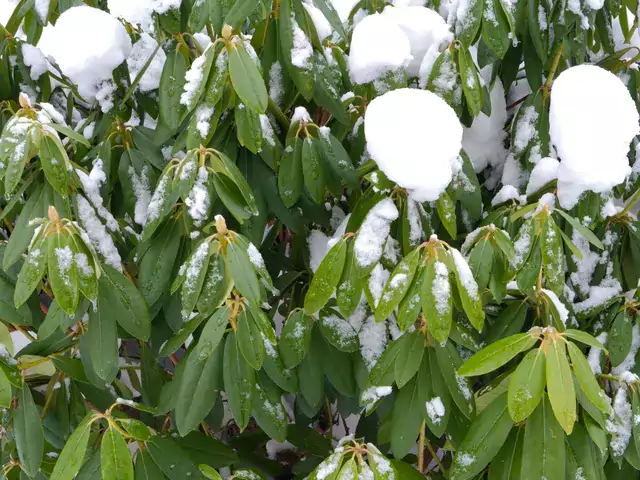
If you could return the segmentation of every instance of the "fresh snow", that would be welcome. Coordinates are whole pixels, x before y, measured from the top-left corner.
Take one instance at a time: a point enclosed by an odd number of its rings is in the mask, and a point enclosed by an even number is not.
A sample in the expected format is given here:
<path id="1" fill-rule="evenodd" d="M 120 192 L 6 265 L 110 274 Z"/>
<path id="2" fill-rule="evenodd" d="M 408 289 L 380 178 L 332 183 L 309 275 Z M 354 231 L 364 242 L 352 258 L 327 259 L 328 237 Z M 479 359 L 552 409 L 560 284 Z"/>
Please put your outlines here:
<path id="1" fill-rule="evenodd" d="M 368 106 L 365 116 L 365 132 L 368 152 L 385 174 L 400 186 L 410 190 L 414 200 L 421 202 L 436 200 L 449 184 L 453 176 L 453 167 L 460 152 L 462 136 L 462 127 L 454 110 L 443 100 L 432 92 L 406 88 L 391 91 L 374 99 Z"/>
<path id="2" fill-rule="evenodd" d="M 46 72 L 48 67 L 47 61 L 44 55 L 40 49 L 27 43 L 22 43 L 21 46 L 24 64 L 30 68 L 30 78 L 35 81 L 39 80 L 40 76 Z"/>
<path id="3" fill-rule="evenodd" d="M 386 322 L 376 322 L 373 314 L 365 321 L 359 334 L 360 344 L 360 351 L 366 366 L 369 371 L 373 368 L 384 351 L 387 343 L 387 333 Z"/>
<path id="4" fill-rule="evenodd" d="M 602 349 L 595 347 L 591 347 L 588 354 L 587 359 L 592 371 L 593 371 L 594 375 L 598 375 L 602 374 L 602 368 L 601 370 L 600 360 Z M 607 340 L 608 335 L 607 332 L 601 332 L 596 338 L 601 344 L 605 345 Z"/>
<path id="5" fill-rule="evenodd" d="M 551 140 L 558 152 L 561 161 L 558 173 L 558 197 L 562 207 L 568 209 L 573 207 L 584 192 L 589 190 L 598 193 L 602 193 L 623 182 L 631 171 L 627 155 L 631 141 L 640 131 L 638 123 L 639 117 L 636 105 L 623 82 L 609 71 L 593 65 L 579 65 L 563 71 L 553 84 L 550 107 L 550 128 Z"/>
<path id="6" fill-rule="evenodd" d="M 313 54 L 313 49 L 311 44 L 304 31 L 300 27 L 292 13 L 291 20 L 293 39 L 293 48 L 291 52 L 291 62 L 293 66 L 306 70 L 310 69 L 312 65 L 309 61 Z"/>
<path id="7" fill-rule="evenodd" d="M 148 34 L 143 32 L 140 38 L 133 46 L 127 61 L 131 82 L 133 82 L 148 60 L 158 45 L 157 41 Z M 148 68 L 144 73 L 138 85 L 138 89 L 142 92 L 148 92 L 159 88 L 161 74 L 166 60 L 166 54 L 161 47 L 156 53 Z"/>
<path id="8" fill-rule="evenodd" d="M 200 166 L 198 170 L 198 174 L 195 182 L 185 202 L 188 208 L 189 215 L 194 221 L 194 226 L 199 227 L 207 218 L 207 213 L 211 202 L 208 190 L 208 172 L 206 166 Z"/>
<path id="9" fill-rule="evenodd" d="M 540 290 L 545 293 L 553 303 L 559 313 L 560 319 L 563 325 L 566 325 L 567 320 L 569 316 L 569 313 L 566 307 L 560 300 L 556 294 L 552 290 L 542 289 Z"/>
<path id="10" fill-rule="evenodd" d="M 435 397 L 426 402 L 426 407 L 427 413 L 430 419 L 434 425 L 438 425 L 441 421 L 442 417 L 444 417 L 446 412 L 444 405 L 439 397 Z"/>
<path id="11" fill-rule="evenodd" d="M 95 208 L 99 216 L 105 221 L 108 228 L 113 232 L 119 232 L 119 226 L 117 221 L 109 210 L 104 206 L 102 197 L 100 193 L 100 188 L 106 181 L 106 175 L 103 170 L 103 163 L 101 159 L 97 159 L 95 162 L 91 171 L 88 175 L 79 169 L 75 170 L 77 175 L 81 182 L 85 193 L 87 197 Z"/>
<path id="12" fill-rule="evenodd" d="M 153 32 L 155 28 L 153 15 L 154 13 L 163 14 L 172 9 L 179 9 L 183 0 L 108 0 L 107 3 L 109 10 L 113 16 L 122 18 L 131 24 L 138 25 L 145 31 Z"/>
<path id="13" fill-rule="evenodd" d="M 530 195 L 536 192 L 553 180 L 557 179 L 558 175 L 558 171 L 560 164 L 556 159 L 549 157 L 544 157 L 536 164 L 531 172 L 529 180 L 526 189 L 526 195 Z"/>
<path id="14" fill-rule="evenodd" d="M 410 44 L 410 52 L 413 58 L 407 67 L 407 74 L 411 77 L 417 77 L 423 60 L 428 51 L 438 52 L 450 44 L 453 40 L 453 35 L 446 23 L 438 13 L 422 6 L 408 6 L 402 7 L 386 6 L 381 15 L 395 22 L 406 35 Z"/>
<path id="15" fill-rule="evenodd" d="M 373 207 L 368 213 L 355 238 L 354 251 L 355 259 L 359 266 L 366 268 L 375 264 L 381 258 L 383 251 L 383 247 L 389 235 L 391 222 L 397 219 L 398 215 L 398 211 L 395 205 L 391 199 L 385 198 Z"/>
<path id="16" fill-rule="evenodd" d="M 453 259 L 461 285 L 467 292 L 471 299 L 478 299 L 479 297 L 478 286 L 474 278 L 471 270 L 467 262 L 458 250 L 452 248 L 449 251 Z"/>
<path id="17" fill-rule="evenodd" d="M 93 207 L 82 195 L 77 195 L 78 212 L 80 220 L 92 245 L 104 258 L 106 263 L 119 271 L 122 271 L 122 260 L 111 236 L 96 214 Z"/>
<path id="18" fill-rule="evenodd" d="M 412 60 L 410 40 L 398 25 L 389 16 L 376 13 L 365 18 L 356 26 L 353 32 L 348 60 L 349 72 L 352 81 L 357 84 L 363 84 L 371 82 L 390 72 L 394 72 L 408 65 Z"/>
<path id="19" fill-rule="evenodd" d="M 57 19 L 55 26 L 50 25 L 45 28 L 37 45 L 47 57 L 51 56 L 65 75 L 69 77 L 78 87 L 78 91 L 85 100 L 91 101 L 105 88 L 104 82 L 112 79 L 112 71 L 128 57 L 132 48 L 131 41 L 124 26 L 115 18 L 102 10 L 86 6 L 77 6 L 64 11 Z"/>
<path id="20" fill-rule="evenodd" d="M 189 69 L 185 75 L 186 82 L 184 86 L 184 90 L 180 98 L 180 103 L 190 108 L 193 106 L 194 99 L 202 84 L 204 72 L 203 71 L 207 58 L 206 51 L 194 60 Z"/>
<path id="21" fill-rule="evenodd" d="M 506 102 L 504 88 L 500 78 L 496 78 L 490 93 L 491 105 L 491 115 L 488 116 L 481 112 L 474 120 L 470 128 L 464 128 L 462 147 L 469 156 L 477 174 L 489 165 L 495 167 L 504 163 L 506 156 L 506 151 L 504 147 L 504 142 L 506 135 L 504 128 L 507 118 Z"/>
<path id="22" fill-rule="evenodd" d="M 332 36 L 333 29 L 328 21 L 325 17 L 323 13 L 314 5 L 308 2 L 301 3 L 309 15 L 316 29 L 320 42 L 322 42 L 326 38 Z"/>

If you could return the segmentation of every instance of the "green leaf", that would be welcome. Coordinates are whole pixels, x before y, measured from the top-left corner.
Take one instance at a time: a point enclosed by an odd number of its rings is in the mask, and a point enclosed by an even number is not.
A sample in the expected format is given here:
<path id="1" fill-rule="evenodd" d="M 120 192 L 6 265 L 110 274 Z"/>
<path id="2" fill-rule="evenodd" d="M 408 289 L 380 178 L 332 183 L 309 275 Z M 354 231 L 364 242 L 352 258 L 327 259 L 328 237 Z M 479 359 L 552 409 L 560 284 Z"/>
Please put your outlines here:
<path id="1" fill-rule="evenodd" d="M 519 353 L 532 347 L 538 340 L 538 336 L 527 333 L 520 333 L 502 339 L 495 342 L 484 348 L 470 358 L 462 365 L 458 371 L 459 375 L 464 376 L 474 376 L 486 374 L 495 370 L 508 362 Z"/>
<path id="2" fill-rule="evenodd" d="M 224 365 L 223 374 L 225 391 L 227 395 L 227 403 L 240 430 L 244 430 L 248 424 L 253 406 L 255 385 L 255 371 L 238 351 L 236 336 L 232 331 L 227 337 L 224 352 Z"/>
<path id="3" fill-rule="evenodd" d="M 300 390 L 304 399 L 310 407 L 316 409 L 321 405 L 324 400 L 324 385 L 323 356 L 325 352 L 322 338 L 318 329 L 314 329 L 311 336 L 311 340 L 308 354 L 303 360 L 298 368 L 298 374 Z"/>
<path id="4" fill-rule="evenodd" d="M 452 298 L 449 272 L 445 263 L 431 258 L 424 269 L 424 278 L 422 284 L 422 310 L 427 319 L 429 331 L 434 338 L 442 345 L 446 342 L 451 328 L 452 318 Z"/>
<path id="5" fill-rule="evenodd" d="M 484 11 L 482 25 L 482 36 L 487 45 L 494 51 L 499 58 L 503 58 L 509 48 L 511 41 L 509 37 L 510 29 L 509 23 L 500 0 L 485 0 Z"/>
<path id="6" fill-rule="evenodd" d="M 351 241 L 348 246 L 345 262 L 341 277 L 336 289 L 336 299 L 339 310 L 343 315 L 348 317 L 353 314 L 357 307 L 362 296 L 363 286 L 363 281 L 358 275 L 354 257 L 354 246 L 355 242 Z"/>
<path id="7" fill-rule="evenodd" d="M 400 345 L 398 346 L 399 352 L 396 358 L 394 370 L 396 383 L 399 388 L 403 388 L 415 375 L 420 367 L 425 350 L 425 340 L 423 332 L 415 331 L 405 335 L 399 339 Z"/>
<path id="8" fill-rule="evenodd" d="M 110 301 L 110 297 L 106 295 L 106 290 L 111 288 L 105 274 L 100 277 L 99 296 L 97 308 L 89 308 L 88 315 L 88 333 L 87 331 L 89 349 L 91 353 L 91 364 L 96 374 L 103 380 L 112 380 L 117 372 L 118 368 L 118 346 L 117 321 L 115 316 L 109 314 L 106 304 Z"/>
<path id="9" fill-rule="evenodd" d="M 609 400 L 605 393 L 601 388 L 593 374 L 589 364 L 578 347 L 573 342 L 567 342 L 567 346 L 573 369 L 576 378 L 585 394 L 594 405 L 608 415 L 611 413 L 611 406 L 608 401 Z"/>
<path id="10" fill-rule="evenodd" d="M 48 181 L 56 191 L 58 191 L 62 197 L 67 197 L 68 173 L 67 168 L 69 162 L 66 151 L 56 138 L 46 132 L 42 137 L 40 147 L 39 153 L 43 170 Z"/>
<path id="11" fill-rule="evenodd" d="M 476 279 L 477 279 L 478 287 L 482 290 L 486 289 L 489 284 L 493 262 L 493 257 L 494 255 L 493 246 L 490 239 L 482 239 L 472 248 L 468 260 L 469 265 Z"/>
<path id="12" fill-rule="evenodd" d="M 461 48 L 458 52 L 458 62 L 463 91 L 469 110 L 474 117 L 478 116 L 482 109 L 483 101 L 483 93 L 478 72 L 469 49 Z"/>
<path id="13" fill-rule="evenodd" d="M 417 270 L 414 276 L 414 279 L 404 297 L 398 305 L 397 314 L 397 322 L 401 331 L 406 331 L 410 326 L 414 324 L 421 310 L 422 306 L 421 301 L 422 285 L 424 278 L 424 267 L 420 266 Z"/>
<path id="14" fill-rule="evenodd" d="M 436 208 L 439 217 L 446 230 L 453 239 L 455 239 L 457 234 L 457 223 L 455 209 L 455 205 L 452 199 L 446 191 L 440 195 L 436 201 Z"/>
<path id="15" fill-rule="evenodd" d="M 435 346 L 437 361 L 442 376 L 452 398 L 459 409 L 467 418 L 472 419 L 475 413 L 475 402 L 470 385 L 466 378 L 458 375 L 458 370 L 462 363 L 459 354 L 454 345 L 451 341 L 448 341 L 444 347 L 438 344 Z"/>
<path id="16" fill-rule="evenodd" d="M 600 240 L 593 232 L 583 225 L 575 218 L 571 216 L 565 212 L 559 209 L 554 209 L 553 211 L 560 214 L 565 220 L 587 240 L 593 245 L 602 250 L 604 250 L 604 246 Z"/>
<path id="17" fill-rule="evenodd" d="M 302 7 L 291 0 L 283 0 L 280 4 L 280 14 L 278 22 L 279 30 L 279 35 L 282 57 L 292 80 L 300 93 L 305 99 L 309 100 L 313 97 L 314 83 L 312 56 L 303 60 L 296 58 L 294 63 L 293 53 L 294 51 L 294 29 L 296 25 L 295 34 L 299 36 L 303 34 L 307 37 L 305 41 L 309 42 L 306 28 L 306 21 Z"/>
<path id="18" fill-rule="evenodd" d="M 562 239 L 558 229 L 552 217 L 548 216 L 544 221 L 540 238 L 540 246 L 544 268 L 545 279 L 548 286 L 556 295 L 560 296 L 563 292 L 565 277 L 564 267 L 565 261 Z"/>
<path id="19" fill-rule="evenodd" d="M 328 252 L 320 264 L 312 280 L 306 295 L 304 305 L 305 311 L 310 315 L 319 311 L 327 302 L 335 290 L 343 270 L 347 252 L 347 244 L 344 238 L 341 238 Z"/>
<path id="20" fill-rule="evenodd" d="M 343 450 L 335 451 L 318 465 L 308 478 L 308 480 L 336 480 L 339 472 L 339 468 L 345 455 L 344 449 Z M 322 472 L 323 477 L 319 477 L 320 472 Z"/>
<path id="21" fill-rule="evenodd" d="M 524 429 L 520 428 L 513 428 L 502 448 L 493 459 L 491 463 L 491 467 L 489 471 L 488 480 L 509 480 L 519 478 L 521 467 L 524 433 Z"/>
<path id="22" fill-rule="evenodd" d="M 163 293 L 169 286 L 171 279 L 172 272 L 177 256 L 181 241 L 181 229 L 179 222 L 170 222 L 152 242 L 139 262 L 138 288 L 149 306 L 159 300 Z"/>
<path id="23" fill-rule="evenodd" d="M 449 250 L 455 265 L 455 270 L 454 270 L 458 292 L 462 303 L 462 306 L 471 324 L 480 332 L 483 328 L 485 316 L 483 309 L 482 300 L 478 287 L 471 270 L 466 261 L 456 249 Z"/>
<path id="24" fill-rule="evenodd" d="M 546 368 L 547 390 L 552 408 L 555 416 L 565 432 L 570 435 L 576 419 L 576 400 L 573 382 L 570 367 L 566 355 L 566 351 L 565 342 L 558 339 L 551 339 L 548 344 Z"/>
<path id="25" fill-rule="evenodd" d="M 426 417 L 426 411 L 425 404 L 429 397 L 429 372 L 425 361 L 419 371 L 404 387 L 400 389 L 395 399 L 392 413 L 391 436 L 391 448 L 395 458 L 402 459 L 413 447 L 423 422 Z"/>
<path id="26" fill-rule="evenodd" d="M 99 307 L 106 309 L 106 313 L 115 317 L 120 325 L 129 333 L 140 340 L 146 340 L 150 337 L 151 322 L 147 305 L 142 295 L 132 282 L 121 273 L 109 265 L 103 263 L 102 268 L 103 274 L 100 278 L 100 294 L 103 300 Z"/>
<path id="27" fill-rule="evenodd" d="M 155 463 L 147 450 L 143 450 L 138 453 L 136 457 L 134 478 L 137 480 L 163 480 L 164 476 L 161 470 Z"/>
<path id="28" fill-rule="evenodd" d="M 208 467 L 210 466 L 204 464 L 200 464 L 199 467 L 200 471 L 207 479 L 214 480 L 222 480 L 222 478 L 218 472 L 211 467 Z"/>
<path id="29" fill-rule="evenodd" d="M 309 347 L 313 325 L 313 319 L 301 311 L 296 311 L 287 319 L 283 327 L 279 343 L 279 348 L 282 360 L 286 368 L 293 368 L 299 365 L 307 354 Z"/>
<path id="30" fill-rule="evenodd" d="M 256 396 L 253 407 L 253 415 L 259 425 L 269 437 L 279 442 L 283 442 L 286 440 L 287 428 L 287 415 L 281 401 L 281 391 L 267 378 L 263 375 L 260 375 L 259 389 L 257 386 L 255 393 Z"/>
<path id="31" fill-rule="evenodd" d="M 235 286 L 242 295 L 255 305 L 260 305 L 260 288 L 256 274 L 246 251 L 237 244 L 230 241 L 227 245 L 226 258 L 231 276 L 235 282 Z"/>
<path id="32" fill-rule="evenodd" d="M 87 147 L 91 147 L 91 143 L 84 136 L 72 129 L 66 126 L 55 123 L 45 123 L 44 125 L 52 128 L 58 132 L 82 144 Z"/>
<path id="33" fill-rule="evenodd" d="M 171 131 L 176 131 L 181 121 L 185 106 L 180 103 L 180 98 L 186 82 L 185 77 L 187 69 L 186 60 L 180 51 L 176 50 L 172 50 L 167 56 L 162 73 L 158 92 L 159 96 L 159 111 L 160 117 Z"/>
<path id="34" fill-rule="evenodd" d="M 322 160 L 320 141 L 311 137 L 307 137 L 303 141 L 301 158 L 304 182 L 305 187 L 311 198 L 317 204 L 322 204 L 325 196 L 326 187 L 326 183 L 324 168 Z"/>
<path id="35" fill-rule="evenodd" d="M 281 158 L 278 173 L 278 190 L 284 204 L 288 208 L 293 206 L 298 200 L 302 191 L 303 181 L 302 159 L 303 145 L 303 141 L 297 137 L 287 141 L 287 145 Z"/>
<path id="36" fill-rule="evenodd" d="M 130 453 L 127 444 L 119 431 L 113 427 L 106 430 L 102 438 L 101 445 L 101 460 L 102 478 L 105 480 L 133 480 L 134 476 L 133 466 Z"/>
<path id="37" fill-rule="evenodd" d="M 376 321 L 380 322 L 386 319 L 400 303 L 410 289 L 417 269 L 421 259 L 420 254 L 420 249 L 415 249 L 403 258 L 398 264 L 392 273 L 382 292 L 380 299 L 375 311 Z"/>
<path id="38" fill-rule="evenodd" d="M 245 108 L 245 104 L 237 104 L 234 111 L 234 115 L 236 123 L 237 136 L 239 143 L 253 153 L 259 153 L 263 141 L 263 132 L 260 118 L 260 114 L 249 108 Z"/>
<path id="39" fill-rule="evenodd" d="M 208 269 L 205 276 L 205 280 L 199 297 L 196 303 L 199 313 L 210 314 L 224 302 L 233 288 L 233 283 L 228 268 L 223 255 L 215 253 L 213 253 L 209 261 Z"/>
<path id="40" fill-rule="evenodd" d="M 527 353 L 522 360 L 511 377 L 509 382 L 508 397 L 508 406 L 510 415 L 514 422 L 519 423 L 528 418 L 538 405 L 543 396 L 545 387 L 546 377 L 546 357 L 542 349 L 538 348 Z"/>
<path id="41" fill-rule="evenodd" d="M 206 356 L 201 356 L 198 347 L 186 359 L 187 363 L 180 379 L 180 391 L 188 394 L 179 395 L 175 408 L 175 417 L 177 429 L 180 435 L 184 436 L 197 427 L 200 422 L 206 417 L 213 407 L 217 399 L 216 390 L 222 386 L 222 374 L 224 345 L 219 342 L 214 351 Z"/>
<path id="42" fill-rule="evenodd" d="M 229 70 L 230 78 L 234 88 L 239 97 L 247 107 L 259 113 L 265 113 L 268 101 L 268 94 L 264 82 L 256 65 L 247 52 L 244 47 L 234 44 L 229 54 Z M 250 2 L 240 2 L 246 4 Z"/>
<path id="43" fill-rule="evenodd" d="M 248 364 L 255 370 L 261 370 L 264 354 L 264 343 L 262 339 L 260 331 L 254 321 L 252 316 L 245 311 L 238 316 L 237 321 L 236 337 L 238 345 L 238 349 Z"/>
<path id="44" fill-rule="evenodd" d="M 23 469 L 30 477 L 34 477 L 38 471 L 43 458 L 44 446 L 44 438 L 43 427 L 39 412 L 33 400 L 30 388 L 25 384 L 17 393 L 17 398 L 18 406 L 14 411 L 13 431 L 18 455 Z"/>
<path id="45" fill-rule="evenodd" d="M 345 352 L 355 352 L 359 350 L 360 346 L 359 337 L 359 326 L 350 324 L 348 319 L 343 319 L 334 309 L 326 308 L 320 312 L 320 320 L 319 325 L 325 339 L 332 345 L 339 350 Z"/>
<path id="46" fill-rule="evenodd" d="M 14 304 L 17 309 L 27 301 L 39 283 L 46 270 L 46 266 L 47 256 L 44 251 L 43 240 L 35 243 L 30 250 L 25 262 L 23 263 L 14 292 Z"/>
<path id="47" fill-rule="evenodd" d="M 181 297 L 182 306 L 181 309 L 183 317 L 187 317 L 194 309 L 203 287 L 205 280 L 210 260 L 210 252 L 218 247 L 217 241 L 212 244 L 207 240 L 203 240 L 193 252 L 185 264 L 184 284 L 182 282 Z"/>
<path id="48" fill-rule="evenodd" d="M 538 479 L 542 477 L 550 478 L 565 478 L 565 456 L 564 433 L 555 418 L 548 400 L 544 397 L 527 421 L 525 431 L 521 475 L 521 479 Z"/>
<path id="49" fill-rule="evenodd" d="M 588 333 L 579 330 L 571 329 L 566 329 L 563 333 L 563 335 L 579 342 L 601 350 L 606 353 L 607 349 L 595 338 Z"/>
<path id="50" fill-rule="evenodd" d="M 190 477 L 195 479 L 199 478 L 200 474 L 198 469 L 192 462 L 186 454 L 172 439 L 163 437 L 156 435 L 146 444 L 150 454 L 155 463 L 170 480 L 183 480 Z"/>
<path id="51" fill-rule="evenodd" d="M 235 28 L 241 26 L 256 8 L 259 3 L 259 0 L 248 0 L 246 1 L 233 3 L 224 20 L 224 23 Z"/>
<path id="52" fill-rule="evenodd" d="M 488 463 L 496 456 L 508 436 L 513 424 L 508 412 L 506 393 L 498 397 L 475 419 L 457 451 L 450 472 L 450 480 L 466 480 L 474 477 L 483 470 Z"/>
<path id="53" fill-rule="evenodd" d="M 195 351 L 195 353 L 200 360 L 203 360 L 209 357 L 219 345 L 224 334 L 229 321 L 229 308 L 225 306 L 218 309 L 208 320 L 201 332 Z"/>
<path id="54" fill-rule="evenodd" d="M 7 377 L 2 369 L 0 369 L 0 407 L 8 409 L 10 408 L 13 397 L 12 386 Z"/>
<path id="55" fill-rule="evenodd" d="M 48 279 L 55 297 L 62 309 L 69 315 L 75 314 L 79 300 L 78 284 L 75 264 L 72 251 L 70 247 L 71 243 L 69 238 L 61 233 L 53 233 L 46 238 L 47 246 L 47 251 Z"/>
<path id="56" fill-rule="evenodd" d="M 616 315 L 612 324 L 607 341 L 607 347 L 609 351 L 609 358 L 613 366 L 618 366 L 624 361 L 630 350 L 632 342 L 632 332 L 633 324 L 632 319 L 628 316 L 624 310 L 620 310 Z"/>
<path id="57" fill-rule="evenodd" d="M 72 480 L 80 470 L 84 459 L 91 431 L 91 426 L 93 414 L 89 413 L 76 428 L 66 441 L 65 445 L 56 462 L 50 480 Z"/>
<path id="58" fill-rule="evenodd" d="M 469 48 L 474 42 L 481 24 L 484 2 L 483 0 L 471 0 L 466 8 L 467 8 L 464 19 L 458 19 L 457 24 L 461 25 L 460 29 L 456 28 L 456 38 L 464 47 Z M 488 2 L 493 0 L 484 0 Z"/>

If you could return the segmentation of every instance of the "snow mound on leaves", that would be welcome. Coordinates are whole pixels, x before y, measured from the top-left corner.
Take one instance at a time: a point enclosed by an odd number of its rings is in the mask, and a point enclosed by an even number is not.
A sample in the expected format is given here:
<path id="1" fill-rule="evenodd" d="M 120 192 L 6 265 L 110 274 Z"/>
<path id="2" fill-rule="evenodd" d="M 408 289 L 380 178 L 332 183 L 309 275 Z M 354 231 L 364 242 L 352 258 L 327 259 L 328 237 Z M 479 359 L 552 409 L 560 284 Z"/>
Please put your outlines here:
<path id="1" fill-rule="evenodd" d="M 436 200 L 445 189 L 452 179 L 454 165 L 461 149 L 462 127 L 453 109 L 443 100 L 432 92 L 414 89 L 397 89 L 389 92 L 374 99 L 367 109 L 365 116 L 365 134 L 369 153 L 384 173 L 401 187 L 409 189 L 415 200 L 420 202 Z"/>
<path id="2" fill-rule="evenodd" d="M 589 190 L 602 193 L 623 182 L 630 172 L 627 155 L 631 141 L 640 131 L 638 123 L 639 117 L 636 106 L 627 89 L 620 79 L 608 71 L 594 65 L 581 65 L 570 68 L 559 75 L 552 87 L 550 109 L 550 128 L 551 140 L 556 147 L 561 161 L 558 173 L 558 198 L 563 208 L 572 208 L 583 193 Z"/>
<path id="3" fill-rule="evenodd" d="M 113 16 L 122 18 L 133 25 L 139 25 L 144 31 L 154 31 L 154 20 L 153 13 L 163 14 L 172 9 L 176 9 L 180 8 L 182 0 L 108 0 L 107 4 L 110 12 Z"/>
<path id="4" fill-rule="evenodd" d="M 376 13 L 365 18 L 357 25 L 353 32 L 348 62 L 350 77 L 355 84 L 364 84 L 372 81 L 387 73 L 408 65 L 412 59 L 410 42 L 408 37 L 394 21 L 386 16 Z"/>
<path id="5" fill-rule="evenodd" d="M 78 87 L 79 94 L 89 101 L 95 98 L 104 81 L 112 78 L 112 71 L 128 57 L 132 47 L 131 41 L 124 26 L 116 19 L 102 10 L 86 6 L 77 6 L 69 9 L 62 13 L 54 26 L 48 26 L 44 30 L 38 46 L 46 56 L 51 56 L 59 66 L 64 74 L 70 78 Z"/>
<path id="6" fill-rule="evenodd" d="M 453 41 L 453 35 L 446 23 L 438 13 L 422 6 L 409 6 L 399 7 L 387 6 L 382 13 L 383 16 L 393 20 L 409 39 L 410 45 L 410 52 L 413 58 L 406 69 L 409 77 L 417 77 L 423 59 L 429 50 L 438 51 Z"/>

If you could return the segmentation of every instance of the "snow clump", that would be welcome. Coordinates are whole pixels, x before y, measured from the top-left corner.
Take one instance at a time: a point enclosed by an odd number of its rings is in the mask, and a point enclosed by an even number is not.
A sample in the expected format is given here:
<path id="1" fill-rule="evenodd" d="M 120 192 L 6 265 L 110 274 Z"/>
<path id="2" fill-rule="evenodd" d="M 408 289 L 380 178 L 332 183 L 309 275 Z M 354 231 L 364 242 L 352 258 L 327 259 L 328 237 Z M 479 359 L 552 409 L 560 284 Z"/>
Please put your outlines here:
<path id="1" fill-rule="evenodd" d="M 550 133 L 561 160 L 558 172 L 558 197 L 562 207 L 568 209 L 573 207 L 583 193 L 589 190 L 602 193 L 623 182 L 631 171 L 627 156 L 630 142 L 640 131 L 638 123 L 639 117 L 635 104 L 623 82 L 608 70 L 592 65 L 579 65 L 566 70 L 559 75 L 552 87 L 550 109 Z"/>
<path id="2" fill-rule="evenodd" d="M 46 56 L 53 58 L 64 74 L 70 78 L 78 87 L 78 91 L 85 100 L 91 101 L 106 88 L 104 84 L 112 79 L 112 71 L 128 57 L 132 48 L 131 41 L 124 26 L 118 20 L 102 10 L 86 6 L 71 7 L 61 14 L 54 26 L 47 26 L 44 30 L 38 46 Z"/>
<path id="3" fill-rule="evenodd" d="M 396 23 L 389 16 L 376 13 L 365 18 L 357 25 L 353 32 L 348 61 L 349 72 L 352 81 L 357 84 L 363 84 L 371 82 L 390 72 L 394 72 L 408 65 L 412 59 L 410 42 L 408 37 Z"/>
<path id="4" fill-rule="evenodd" d="M 163 14 L 172 9 L 179 9 L 183 0 L 108 0 L 107 3 L 109 10 L 114 17 L 120 17 L 134 25 L 139 25 L 145 31 L 153 32 L 155 28 L 153 13 Z"/>
<path id="5" fill-rule="evenodd" d="M 436 200 L 451 181 L 453 174 L 453 168 L 460 151 L 463 132 L 462 127 L 454 110 L 443 100 L 434 93 L 423 90 L 405 88 L 391 91 L 374 99 L 367 109 L 365 117 L 365 130 L 368 152 L 388 178 L 410 191 L 414 200 L 421 202 Z"/>

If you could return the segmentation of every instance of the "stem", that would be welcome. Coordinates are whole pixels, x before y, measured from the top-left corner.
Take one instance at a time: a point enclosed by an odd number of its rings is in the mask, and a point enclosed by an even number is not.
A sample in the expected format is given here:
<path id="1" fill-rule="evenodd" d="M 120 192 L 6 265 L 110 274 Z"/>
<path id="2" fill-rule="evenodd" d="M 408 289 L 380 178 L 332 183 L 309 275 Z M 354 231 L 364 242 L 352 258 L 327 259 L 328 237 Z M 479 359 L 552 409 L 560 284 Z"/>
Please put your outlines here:
<path id="1" fill-rule="evenodd" d="M 331 409 L 331 405 L 330 405 L 328 397 L 325 397 L 325 401 L 328 415 L 329 419 L 329 430 L 330 438 L 333 438 L 333 417 Z"/>
<path id="2" fill-rule="evenodd" d="M 557 49 L 546 81 L 543 87 L 543 105 L 546 105 L 547 103 L 550 92 L 553 79 L 563 52 L 564 43 L 560 43 Z"/>
<path id="3" fill-rule="evenodd" d="M 290 121 L 270 97 L 268 99 L 268 110 L 271 111 L 276 119 L 281 125 L 285 130 L 288 130 L 290 126 Z"/>
<path id="4" fill-rule="evenodd" d="M 444 467 L 444 466 L 434 450 L 433 449 L 429 442 L 426 442 L 426 446 L 433 458 L 436 463 L 439 467 L 442 473 L 446 473 L 446 469 Z"/>
<path id="5" fill-rule="evenodd" d="M 418 470 L 421 475 L 424 471 L 424 454 L 425 440 L 426 430 L 425 432 L 426 421 L 423 420 L 420 431 L 419 441 L 418 454 Z"/>
<path id="6" fill-rule="evenodd" d="M 51 391 L 47 390 L 46 401 L 41 414 L 41 420 L 43 420 L 53 398 L 55 390 L 55 384 L 60 381 L 62 376 L 62 372 L 58 372 L 54 379 L 51 383 L 52 383 Z"/>
<path id="7" fill-rule="evenodd" d="M 206 25 L 207 33 L 209 36 L 212 42 L 216 41 L 215 40 L 215 35 L 212 26 L 210 22 L 207 22 Z"/>

